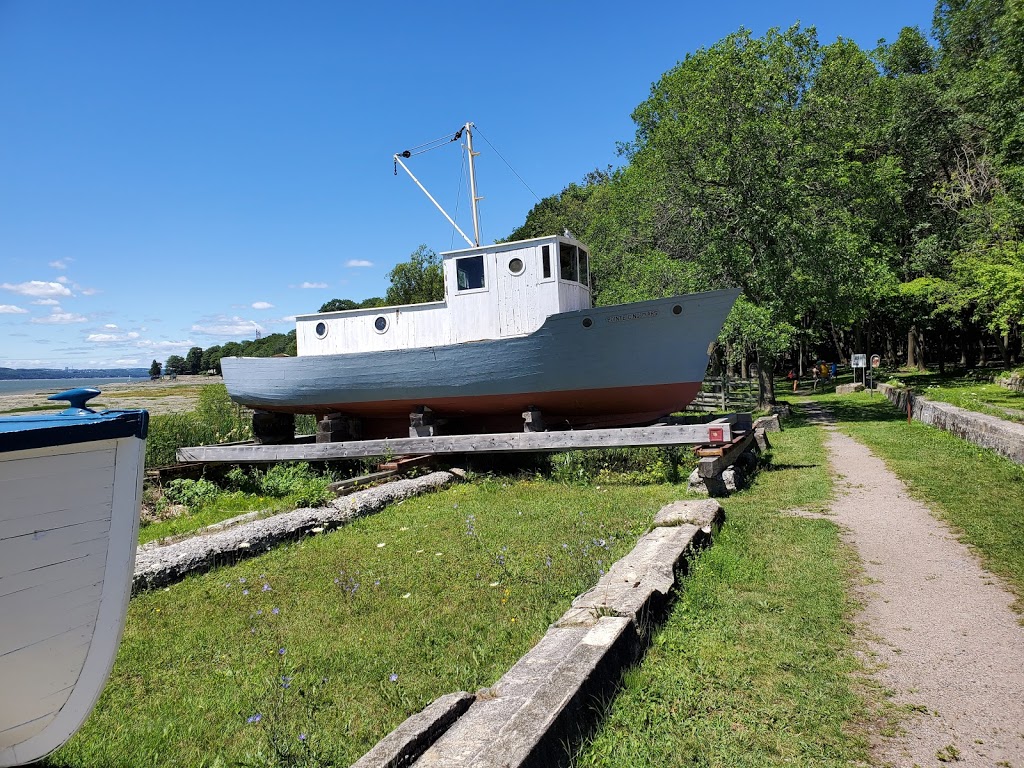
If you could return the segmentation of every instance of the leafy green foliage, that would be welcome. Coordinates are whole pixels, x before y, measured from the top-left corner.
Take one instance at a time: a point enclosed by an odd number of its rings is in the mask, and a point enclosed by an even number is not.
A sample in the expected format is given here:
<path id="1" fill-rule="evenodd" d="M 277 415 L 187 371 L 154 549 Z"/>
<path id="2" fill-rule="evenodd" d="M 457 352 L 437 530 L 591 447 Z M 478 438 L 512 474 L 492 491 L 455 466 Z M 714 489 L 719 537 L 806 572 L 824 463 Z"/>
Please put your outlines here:
<path id="1" fill-rule="evenodd" d="M 425 245 L 420 245 L 407 262 L 396 265 L 389 274 L 390 285 L 385 297 L 385 304 L 390 305 L 400 305 L 441 301 L 444 297 L 443 275 L 440 256 Z"/>

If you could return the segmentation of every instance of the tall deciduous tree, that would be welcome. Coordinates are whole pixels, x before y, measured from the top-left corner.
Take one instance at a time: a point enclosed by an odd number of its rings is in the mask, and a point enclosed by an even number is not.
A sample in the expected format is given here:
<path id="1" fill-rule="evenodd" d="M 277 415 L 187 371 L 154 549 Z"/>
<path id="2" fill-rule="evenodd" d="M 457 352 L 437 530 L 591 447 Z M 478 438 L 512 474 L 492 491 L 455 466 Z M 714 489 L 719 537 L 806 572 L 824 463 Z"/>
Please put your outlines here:
<path id="1" fill-rule="evenodd" d="M 407 262 L 400 263 L 393 268 L 389 274 L 390 285 L 385 297 L 385 304 L 390 305 L 415 304 L 442 300 L 444 295 L 443 272 L 439 255 L 424 245 L 420 245 Z"/>

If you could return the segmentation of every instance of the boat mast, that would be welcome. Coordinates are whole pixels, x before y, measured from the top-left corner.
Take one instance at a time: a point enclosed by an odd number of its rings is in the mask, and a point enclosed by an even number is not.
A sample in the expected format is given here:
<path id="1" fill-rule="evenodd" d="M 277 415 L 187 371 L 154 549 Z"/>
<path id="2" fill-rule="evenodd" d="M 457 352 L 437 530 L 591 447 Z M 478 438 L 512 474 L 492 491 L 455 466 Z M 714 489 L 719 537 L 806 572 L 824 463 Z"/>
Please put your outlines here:
<path id="1" fill-rule="evenodd" d="M 411 149 L 393 155 L 397 174 L 397 167 L 400 165 L 421 190 L 470 246 L 479 247 L 480 241 L 478 202 L 484 198 L 477 196 L 474 157 L 480 153 L 472 151 L 472 122 L 467 122 L 455 135 L 450 141 L 458 140 L 464 131 L 467 137 L 466 147 L 468 156 L 471 199 L 475 241 L 469 238 L 403 162 L 402 157 L 407 159 L 415 153 Z M 428 151 L 437 146 L 433 146 L 420 151 Z"/>
<path id="2" fill-rule="evenodd" d="M 473 123 L 467 122 L 464 127 L 466 133 L 467 141 L 466 146 L 468 159 L 472 214 L 473 218 L 475 243 L 476 247 L 480 245 L 480 236 L 478 206 L 478 201 L 484 198 L 477 196 L 475 168 L 474 158 L 480 153 L 473 151 L 472 136 Z"/>

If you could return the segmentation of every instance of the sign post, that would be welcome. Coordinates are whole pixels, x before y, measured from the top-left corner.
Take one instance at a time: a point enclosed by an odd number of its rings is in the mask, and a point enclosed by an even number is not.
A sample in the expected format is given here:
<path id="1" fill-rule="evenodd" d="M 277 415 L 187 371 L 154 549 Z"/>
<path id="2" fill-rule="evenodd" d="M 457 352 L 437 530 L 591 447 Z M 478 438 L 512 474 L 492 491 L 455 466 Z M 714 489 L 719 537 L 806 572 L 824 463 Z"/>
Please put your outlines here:
<path id="1" fill-rule="evenodd" d="M 854 370 L 854 383 L 857 383 L 857 369 L 862 369 L 861 380 L 867 386 L 865 370 L 867 366 L 867 358 L 866 354 L 858 354 L 856 353 L 851 356 L 851 365 Z"/>

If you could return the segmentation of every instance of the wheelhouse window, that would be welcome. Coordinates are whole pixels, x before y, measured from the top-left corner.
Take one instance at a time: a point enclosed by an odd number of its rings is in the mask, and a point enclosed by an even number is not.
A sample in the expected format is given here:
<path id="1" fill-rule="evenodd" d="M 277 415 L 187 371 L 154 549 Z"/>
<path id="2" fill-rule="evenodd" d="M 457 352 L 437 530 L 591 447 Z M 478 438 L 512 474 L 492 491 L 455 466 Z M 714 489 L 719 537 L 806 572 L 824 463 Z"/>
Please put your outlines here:
<path id="1" fill-rule="evenodd" d="M 565 243 L 559 243 L 559 275 L 562 280 L 577 282 L 584 285 L 589 286 L 589 255 L 584 249 Z"/>
<path id="2" fill-rule="evenodd" d="M 552 277 L 551 260 L 550 246 L 544 245 L 542 248 L 542 258 L 543 278 L 548 279 Z"/>
<path id="3" fill-rule="evenodd" d="M 578 271 L 576 247 L 565 243 L 559 243 L 560 278 L 563 280 L 578 282 Z"/>
<path id="4" fill-rule="evenodd" d="M 484 270 L 484 263 L 482 254 L 456 259 L 456 266 L 457 286 L 460 291 L 466 290 L 481 289 L 485 287 Z"/>

